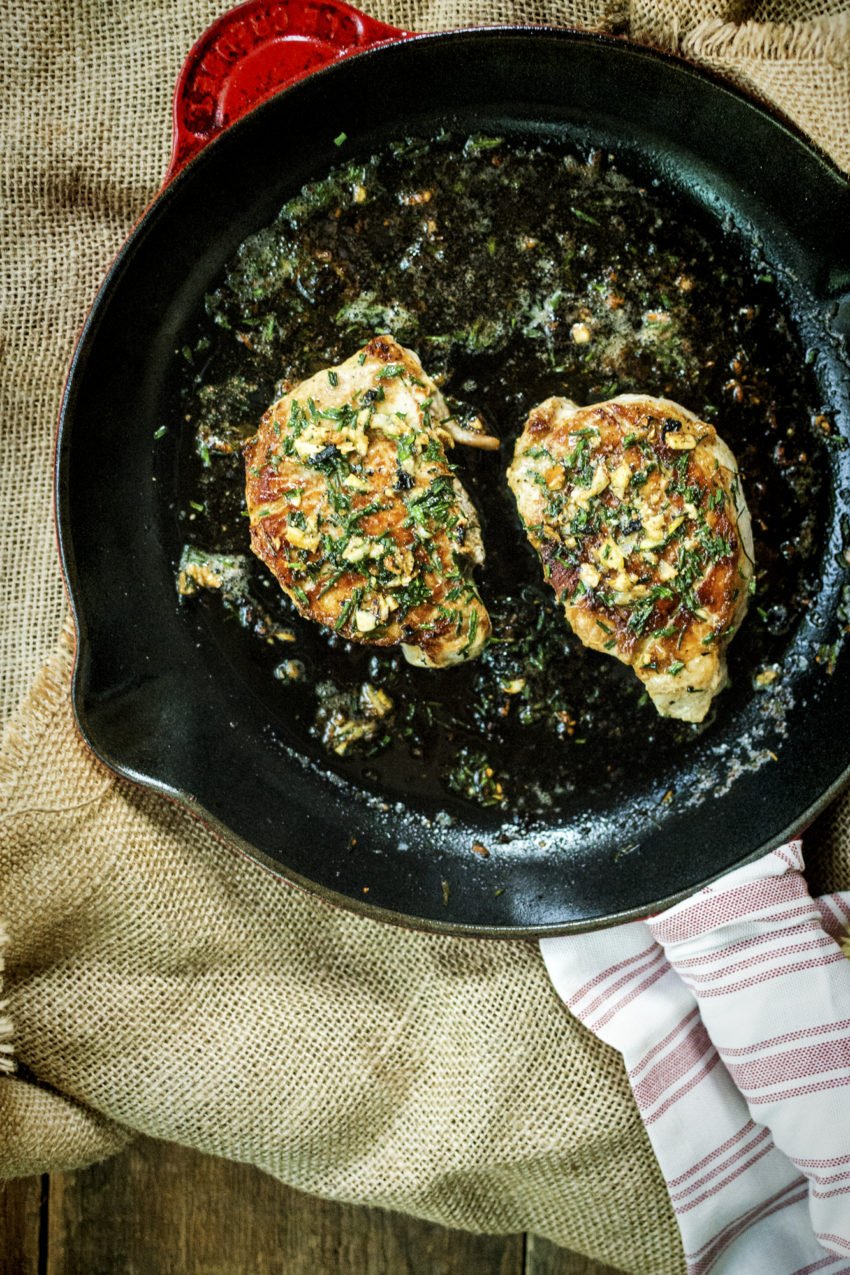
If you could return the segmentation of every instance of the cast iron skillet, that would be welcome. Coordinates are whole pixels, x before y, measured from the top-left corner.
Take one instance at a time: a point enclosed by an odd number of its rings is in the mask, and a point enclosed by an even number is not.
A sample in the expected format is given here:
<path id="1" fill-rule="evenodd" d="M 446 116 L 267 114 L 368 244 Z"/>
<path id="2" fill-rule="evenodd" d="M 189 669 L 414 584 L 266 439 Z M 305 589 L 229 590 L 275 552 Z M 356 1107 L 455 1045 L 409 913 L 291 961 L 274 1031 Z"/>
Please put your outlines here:
<path id="1" fill-rule="evenodd" d="M 820 390 L 842 435 L 850 436 L 850 186 L 828 161 L 769 111 L 681 62 L 616 40 L 561 30 L 508 28 L 451 32 L 385 44 L 312 75 L 248 114 L 190 161 L 154 202 L 117 258 L 91 311 L 74 358 L 61 412 L 57 451 L 56 502 L 61 554 L 79 637 L 73 694 L 79 728 L 98 756 L 122 775 L 177 799 L 266 866 L 336 902 L 423 927 L 473 934 L 532 935 L 598 926 L 658 909 L 799 831 L 836 793 L 850 768 L 850 659 L 844 654 L 829 677 L 815 655 L 837 633 L 850 493 L 850 451 L 832 450 L 832 496 L 817 604 L 788 639 L 787 678 L 794 695 L 785 734 L 771 742 L 772 760 L 746 768 L 735 762 L 744 736 L 762 728 L 756 696 L 738 697 L 710 738 L 660 774 L 646 757 L 612 800 L 591 796 L 568 818 L 554 816 L 529 833 L 502 827 L 498 813 L 392 791 L 356 786 L 304 763 L 283 712 L 270 706 L 244 648 L 223 639 L 203 608 L 180 607 L 173 580 L 182 537 L 176 514 L 180 453 L 176 441 L 152 439 L 175 390 L 174 350 L 190 317 L 242 239 L 272 220 L 282 202 L 340 158 L 333 139 L 346 132 L 349 154 L 367 154 L 386 139 L 440 128 L 549 136 L 614 150 L 621 159 L 657 176 L 745 238 L 758 241 L 814 360 Z M 206 81 L 227 70 L 232 91 L 241 51 L 280 34 L 297 8 L 254 2 L 240 11 L 241 33 L 197 50 L 183 105 L 197 124 L 197 137 L 178 136 L 177 163 L 222 122 L 222 103 L 207 95 Z M 340 34 L 348 49 L 394 34 L 386 28 L 365 29 L 344 6 L 306 6 L 315 43 L 289 43 L 290 72 L 308 69 L 313 47 Z M 476 841 L 491 847 L 486 860 L 470 851 Z M 274 62 L 274 39 L 261 56 Z"/>

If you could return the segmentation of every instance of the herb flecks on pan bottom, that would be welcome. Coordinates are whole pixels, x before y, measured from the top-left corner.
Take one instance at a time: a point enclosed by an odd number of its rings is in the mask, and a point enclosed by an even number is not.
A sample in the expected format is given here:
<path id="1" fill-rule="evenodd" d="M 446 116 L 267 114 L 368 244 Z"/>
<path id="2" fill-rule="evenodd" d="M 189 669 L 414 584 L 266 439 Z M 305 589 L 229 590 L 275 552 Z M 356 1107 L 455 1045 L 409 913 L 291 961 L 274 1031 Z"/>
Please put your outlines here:
<path id="1" fill-rule="evenodd" d="M 345 163 L 289 200 L 273 224 L 244 242 L 181 347 L 182 391 L 174 419 L 193 441 L 184 476 L 183 537 L 196 561 L 240 559 L 216 590 L 191 577 L 189 606 L 207 606 L 216 623 L 240 625 L 267 677 L 268 695 L 302 750 L 358 781 L 377 786 L 390 770 L 409 791 L 433 789 L 436 774 L 445 797 L 531 816 L 570 792 L 615 790 L 626 769 L 677 757 L 733 705 L 736 686 L 770 697 L 781 689 L 782 676 L 758 678 L 781 667 L 786 643 L 814 595 L 825 502 L 823 408 L 768 269 L 667 189 L 630 180 L 608 155 L 579 156 L 499 138 L 458 138 L 401 141 L 370 158 Z M 388 331 L 416 352 L 460 419 L 478 414 L 503 443 L 498 454 L 455 450 L 452 459 L 480 514 L 487 555 L 480 591 L 493 621 L 493 638 L 482 656 L 468 666 L 438 672 L 406 666 L 398 655 L 358 648 L 302 620 L 249 549 L 240 448 L 283 387 L 340 362 L 375 334 Z M 700 728 L 658 719 L 625 668 L 582 648 L 566 627 L 522 532 L 503 472 L 530 406 L 557 393 L 583 404 L 630 391 L 669 397 L 716 425 L 738 458 L 753 519 L 757 568 L 756 595 L 729 657 L 733 685 Z"/>

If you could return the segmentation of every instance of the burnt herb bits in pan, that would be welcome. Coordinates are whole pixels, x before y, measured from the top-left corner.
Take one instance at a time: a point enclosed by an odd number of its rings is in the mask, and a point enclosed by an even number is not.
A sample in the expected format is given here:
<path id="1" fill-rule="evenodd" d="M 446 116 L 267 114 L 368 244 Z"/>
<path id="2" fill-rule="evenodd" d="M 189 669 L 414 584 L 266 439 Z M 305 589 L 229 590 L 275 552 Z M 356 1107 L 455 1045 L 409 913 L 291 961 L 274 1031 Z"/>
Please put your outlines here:
<path id="1" fill-rule="evenodd" d="M 524 818 L 575 790 L 605 792 L 630 768 L 678 756 L 768 670 L 781 672 L 758 687 L 771 719 L 782 715 L 782 653 L 812 596 L 825 503 L 821 405 L 769 272 L 669 189 L 629 178 L 609 155 L 568 155 L 554 145 L 443 135 L 403 141 L 338 167 L 288 200 L 274 222 L 241 245 L 177 356 L 182 366 L 181 420 L 193 436 L 192 461 L 185 469 L 183 590 L 220 621 L 241 623 L 303 753 L 328 761 L 355 781 L 375 785 L 390 771 L 407 792 L 433 792 L 435 774 L 446 801 L 472 802 Z M 358 606 L 323 630 L 303 617 L 303 600 L 288 597 L 250 550 L 241 449 L 269 407 L 302 381 L 338 368 L 373 338 L 387 333 L 416 353 L 444 399 L 456 429 L 485 430 L 501 440 L 501 452 L 457 447 L 446 457 L 479 515 L 486 560 L 474 578 L 493 633 L 477 658 L 438 672 L 409 665 L 394 649 L 375 650 L 355 640 Z M 504 472 L 529 411 L 553 396 L 590 404 L 628 393 L 671 399 L 717 429 L 737 459 L 752 521 L 756 569 L 748 616 L 729 651 L 731 686 L 699 725 L 660 718 L 630 670 L 585 648 L 571 633 L 521 526 Z M 328 452 L 316 472 L 335 471 L 336 456 Z"/>

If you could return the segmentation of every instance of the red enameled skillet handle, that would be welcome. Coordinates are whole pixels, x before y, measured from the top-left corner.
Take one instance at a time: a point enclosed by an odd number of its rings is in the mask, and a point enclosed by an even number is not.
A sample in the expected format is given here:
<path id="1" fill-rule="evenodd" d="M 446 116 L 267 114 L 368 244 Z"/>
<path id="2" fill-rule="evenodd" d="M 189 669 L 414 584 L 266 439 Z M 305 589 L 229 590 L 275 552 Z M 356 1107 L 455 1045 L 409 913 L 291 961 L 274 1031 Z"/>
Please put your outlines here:
<path id="1" fill-rule="evenodd" d="M 409 38 L 412 33 L 384 24 L 338 0 L 248 0 L 217 19 L 193 46 L 180 73 L 174 94 L 172 155 L 164 184 L 170 182 L 180 169 L 206 144 L 236 120 L 276 92 L 316 70 L 375 45 Z"/>

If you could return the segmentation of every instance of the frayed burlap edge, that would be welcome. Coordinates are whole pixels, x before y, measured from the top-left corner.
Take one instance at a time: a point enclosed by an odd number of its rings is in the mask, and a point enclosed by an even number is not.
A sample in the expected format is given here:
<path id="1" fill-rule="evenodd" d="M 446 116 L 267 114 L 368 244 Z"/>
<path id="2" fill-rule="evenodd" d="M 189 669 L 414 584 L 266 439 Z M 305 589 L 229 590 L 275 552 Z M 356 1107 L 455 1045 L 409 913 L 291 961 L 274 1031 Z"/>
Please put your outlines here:
<path id="1" fill-rule="evenodd" d="M 850 171 L 850 9 L 844 14 L 805 19 L 730 22 L 728 16 L 704 18 L 696 22 L 687 0 L 679 7 L 643 13 L 647 1 L 637 0 L 632 26 L 632 36 L 711 70 L 766 105 L 816 144 L 841 170 Z"/>
<path id="2" fill-rule="evenodd" d="M 682 54 L 699 60 L 721 58 L 769 61 L 805 61 L 828 62 L 835 66 L 846 66 L 850 60 L 850 11 L 846 16 L 787 22 L 746 22 L 740 25 L 716 17 L 703 20 L 679 41 Z"/>

